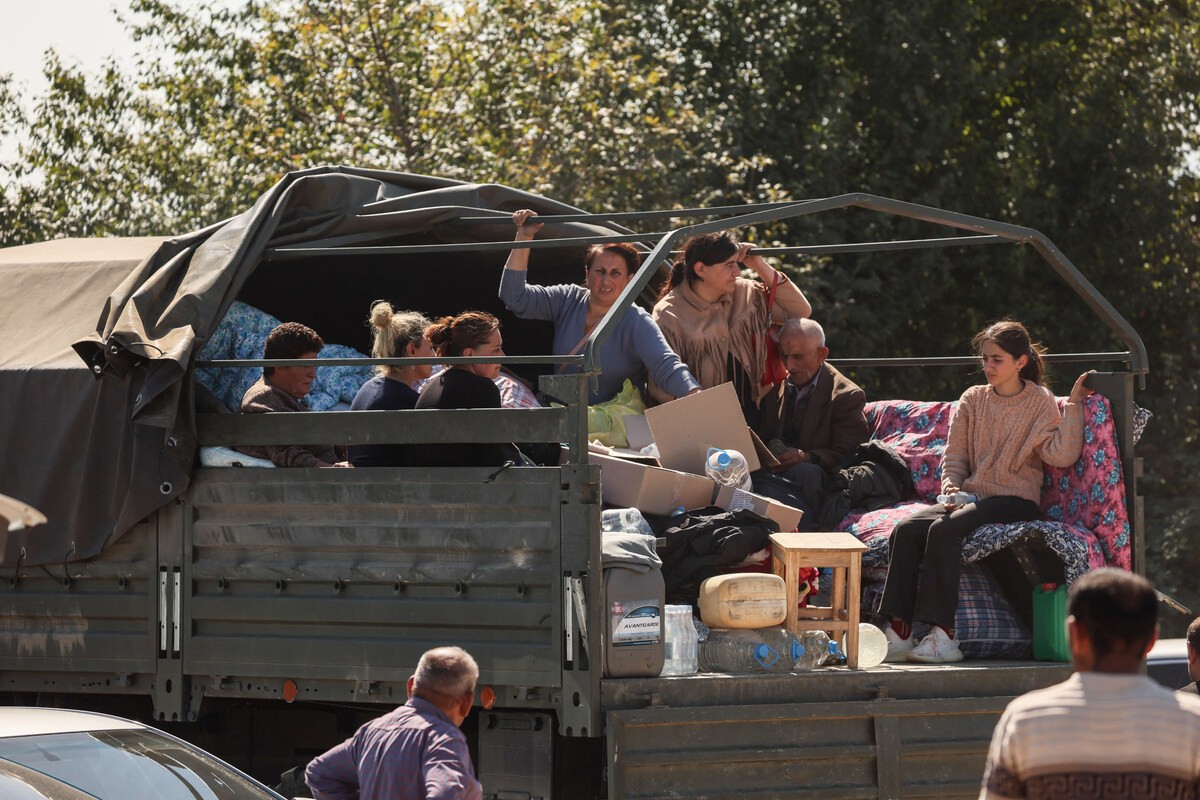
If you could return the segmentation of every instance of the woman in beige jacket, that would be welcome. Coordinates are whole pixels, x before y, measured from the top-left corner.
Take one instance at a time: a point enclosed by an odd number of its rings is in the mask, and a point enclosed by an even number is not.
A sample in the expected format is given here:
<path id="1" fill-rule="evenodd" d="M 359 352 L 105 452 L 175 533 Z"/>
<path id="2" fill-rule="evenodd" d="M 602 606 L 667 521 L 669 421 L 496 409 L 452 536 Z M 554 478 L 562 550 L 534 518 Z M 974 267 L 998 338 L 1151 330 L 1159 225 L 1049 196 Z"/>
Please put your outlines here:
<path id="1" fill-rule="evenodd" d="M 731 231 L 696 236 L 687 241 L 652 314 L 669 343 L 704 389 L 732 381 L 749 425 L 757 424 L 758 404 L 771 386 L 762 382 L 767 354 L 766 336 L 772 321 L 781 323 L 792 317 L 808 317 L 813 309 L 801 291 L 781 272 L 770 266 L 749 243 L 740 243 Z M 743 269 L 755 271 L 761 282 L 740 277 Z M 672 399 L 652 385 L 651 392 L 659 400 Z"/>

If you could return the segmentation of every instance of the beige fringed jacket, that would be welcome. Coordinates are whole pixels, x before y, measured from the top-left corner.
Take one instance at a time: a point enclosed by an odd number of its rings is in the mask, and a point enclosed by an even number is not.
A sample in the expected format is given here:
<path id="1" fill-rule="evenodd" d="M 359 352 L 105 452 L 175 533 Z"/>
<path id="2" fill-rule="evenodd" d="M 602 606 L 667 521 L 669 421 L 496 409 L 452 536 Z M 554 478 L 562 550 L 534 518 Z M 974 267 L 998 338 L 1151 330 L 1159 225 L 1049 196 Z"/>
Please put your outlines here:
<path id="1" fill-rule="evenodd" d="M 703 388 L 711 388 L 727 381 L 727 357 L 730 352 L 754 380 L 756 395 L 753 399 L 756 405 L 771 387 L 760 385 L 766 358 L 765 335 L 771 321 L 781 323 L 792 317 L 806 316 L 807 306 L 800 292 L 781 271 L 769 321 L 767 305 L 767 287 L 760 282 L 738 277 L 733 292 L 710 304 L 699 297 L 685 280 L 669 292 L 654 307 L 653 316 L 669 343 Z M 662 403 L 674 398 L 651 385 L 651 394 Z"/>

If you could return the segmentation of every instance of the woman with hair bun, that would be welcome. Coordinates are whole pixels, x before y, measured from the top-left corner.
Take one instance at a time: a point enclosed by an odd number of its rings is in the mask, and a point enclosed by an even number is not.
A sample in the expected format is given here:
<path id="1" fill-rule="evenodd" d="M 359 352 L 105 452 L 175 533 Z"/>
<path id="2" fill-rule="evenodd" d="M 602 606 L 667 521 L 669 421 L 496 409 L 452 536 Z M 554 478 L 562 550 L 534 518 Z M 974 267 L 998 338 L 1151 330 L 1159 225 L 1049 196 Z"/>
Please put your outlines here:
<path id="1" fill-rule="evenodd" d="M 511 250 L 502 275 L 499 294 L 508 309 L 521 318 L 554 321 L 553 354 L 570 355 L 580 352 L 592 330 L 608 312 L 638 270 L 641 257 L 639 251 L 628 242 L 593 244 L 585 255 L 585 288 L 572 284 L 541 286 L 526 283 L 530 250 L 523 248 Z M 618 323 L 613 333 L 602 344 L 599 355 L 601 367 L 596 389 L 590 392 L 589 403 L 611 400 L 622 388 L 627 378 L 644 393 L 648 374 L 652 384 L 660 387 L 667 400 L 699 391 L 699 385 L 667 342 L 649 314 L 635 304 Z M 515 241 L 531 241 L 542 226 L 532 210 L 522 209 L 513 214 L 513 222 L 517 227 Z M 563 372 L 578 371 L 575 366 L 564 366 Z"/>
<path id="2" fill-rule="evenodd" d="M 431 322 L 423 315 L 414 311 L 396 311 L 388 301 L 380 300 L 372 304 L 368 322 L 373 332 L 371 355 L 375 358 L 401 358 L 434 357 L 434 352 L 424 332 Z M 405 410 L 414 408 L 418 399 L 417 384 L 432 375 L 432 365 L 376 366 L 376 376 L 366 382 L 358 391 L 351 405 L 351 410 Z M 406 466 L 408 449 L 405 445 L 385 444 L 381 445 L 353 445 L 349 447 L 350 459 L 355 467 L 394 466 Z"/>
<path id="3" fill-rule="evenodd" d="M 415 405 L 417 409 L 446 409 L 501 408 L 501 394 L 494 381 L 500 373 L 500 363 L 478 363 L 474 364 L 457 364 L 441 372 L 428 381 L 422 389 Z M 447 316 L 435 321 L 426 329 L 425 334 L 437 355 L 443 357 L 504 356 L 503 345 L 497 317 L 483 311 L 467 311 L 453 317 Z M 501 443 L 478 444 L 462 443 L 458 444 L 419 444 L 411 446 L 411 463 L 415 466 L 436 467 L 499 466 L 508 461 L 522 463 L 521 455 L 514 445 Z"/>
<path id="4" fill-rule="evenodd" d="M 960 661 L 963 657 L 954 632 L 963 538 L 983 524 L 1005 524 L 1039 519 L 1043 464 L 1067 468 L 1080 457 L 1083 435 L 1083 401 L 1094 392 L 1085 385 L 1088 373 L 1080 374 L 1070 393 L 1064 415 L 1060 416 L 1054 394 L 1042 384 L 1044 348 L 1032 342 L 1024 325 L 1012 320 L 1001 320 L 975 335 L 971 346 L 980 360 L 987 383 L 971 387 L 962 394 L 951 422 L 942 464 L 941 486 L 943 496 L 964 492 L 976 498 L 964 504 L 949 501 L 917 512 L 897 523 L 891 535 L 889 568 L 879 610 L 893 622 L 885 632 L 889 642 L 887 660 L 938 663 Z M 915 648 L 910 632 L 913 620 L 931 624 L 930 633 Z"/>
<path id="5" fill-rule="evenodd" d="M 772 385 L 763 381 L 767 358 L 766 338 L 772 321 L 781 323 L 791 318 L 807 318 L 813 309 L 803 294 L 784 274 L 770 266 L 760 255 L 756 255 L 752 244 L 739 242 L 732 230 L 696 236 L 687 241 L 652 314 L 669 343 L 704 389 L 732 381 L 748 424 L 757 428 L 759 402 Z M 740 277 L 742 268 L 751 268 L 760 278 L 762 283 Z"/>

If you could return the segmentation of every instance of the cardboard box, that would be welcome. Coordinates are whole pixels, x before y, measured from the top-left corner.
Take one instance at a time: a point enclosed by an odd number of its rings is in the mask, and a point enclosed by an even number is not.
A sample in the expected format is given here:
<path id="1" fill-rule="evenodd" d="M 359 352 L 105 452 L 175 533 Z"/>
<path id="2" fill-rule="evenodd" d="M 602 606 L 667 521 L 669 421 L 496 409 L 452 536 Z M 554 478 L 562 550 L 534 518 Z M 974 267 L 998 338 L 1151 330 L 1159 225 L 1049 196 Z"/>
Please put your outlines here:
<path id="1" fill-rule="evenodd" d="M 626 435 L 629 446 L 625 448 L 609 447 L 596 441 L 589 442 L 588 447 L 589 452 L 617 457 L 655 466 L 661 466 L 657 458 L 643 454 L 641 450 L 654 441 L 644 415 L 622 415 L 622 421 L 625 427 Z"/>
<path id="2" fill-rule="evenodd" d="M 646 410 L 646 420 L 658 447 L 660 464 L 665 468 L 700 475 L 705 475 L 705 463 L 708 449 L 712 447 L 737 450 L 746 458 L 751 473 L 762 466 L 751 433 L 746 424 L 732 383 L 725 384 L 660 405 Z"/>
<path id="3" fill-rule="evenodd" d="M 655 457 L 645 455 L 637 451 L 625 448 L 611 448 L 594 441 L 588 443 L 588 450 L 590 454 L 595 454 L 617 458 L 651 466 L 661 466 Z"/>
<path id="4" fill-rule="evenodd" d="M 633 507 L 650 514 L 667 515 L 680 506 L 689 509 L 700 508 L 711 505 L 715 486 L 714 482 L 708 478 L 639 463 L 625 459 L 589 452 L 589 462 L 600 465 L 602 473 L 601 480 L 602 497 L 606 504 L 621 507 Z"/>
<path id="5" fill-rule="evenodd" d="M 622 423 L 625 428 L 629 449 L 640 452 L 644 448 L 654 442 L 654 438 L 644 414 L 637 415 L 621 415 Z"/>
<path id="6" fill-rule="evenodd" d="M 802 510 L 753 493 L 726 486 L 720 486 L 714 504 L 726 510 L 733 510 L 739 508 L 747 508 L 776 522 L 783 533 L 795 531 L 804 514 Z"/>

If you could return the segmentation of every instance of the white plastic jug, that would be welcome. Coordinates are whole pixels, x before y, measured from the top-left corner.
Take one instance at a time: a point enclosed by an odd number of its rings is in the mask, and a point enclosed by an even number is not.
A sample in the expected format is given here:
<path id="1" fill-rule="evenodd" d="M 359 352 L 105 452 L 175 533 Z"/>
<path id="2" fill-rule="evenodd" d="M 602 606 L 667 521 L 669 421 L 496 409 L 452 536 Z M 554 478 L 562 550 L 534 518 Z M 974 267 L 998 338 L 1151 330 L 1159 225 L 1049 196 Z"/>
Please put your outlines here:
<path id="1" fill-rule="evenodd" d="M 731 573 L 706 578 L 700 585 L 698 601 L 701 618 L 707 625 L 716 628 L 763 628 L 782 624 L 787 616 L 786 584 L 780 576 L 757 573 Z"/>

